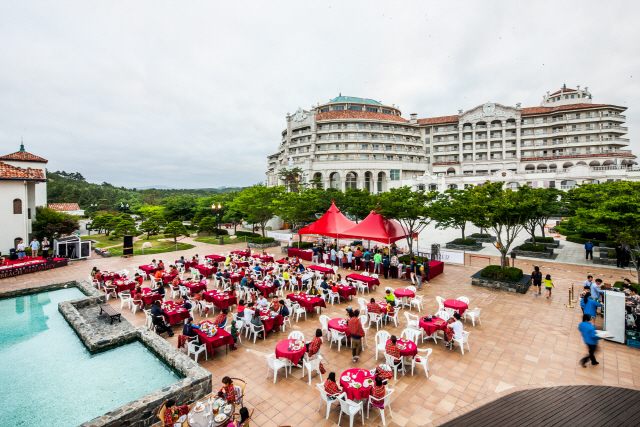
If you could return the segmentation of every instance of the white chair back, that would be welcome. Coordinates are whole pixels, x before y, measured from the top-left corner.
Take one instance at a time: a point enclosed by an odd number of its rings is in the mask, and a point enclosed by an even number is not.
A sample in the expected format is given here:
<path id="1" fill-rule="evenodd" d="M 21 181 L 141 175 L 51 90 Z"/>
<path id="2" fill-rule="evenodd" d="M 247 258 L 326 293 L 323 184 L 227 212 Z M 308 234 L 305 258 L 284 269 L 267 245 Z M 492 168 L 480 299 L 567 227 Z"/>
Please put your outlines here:
<path id="1" fill-rule="evenodd" d="M 467 304 L 468 305 L 470 301 L 469 298 L 462 296 L 463 297 L 459 297 L 456 299 Z"/>
<path id="2" fill-rule="evenodd" d="M 288 339 L 304 340 L 304 334 L 300 331 L 294 331 L 289 334 Z"/>
<path id="3" fill-rule="evenodd" d="M 409 290 L 415 292 L 416 292 L 416 287 L 414 286 L 409 286 L 405 288 Z"/>
<path id="4" fill-rule="evenodd" d="M 439 311 L 442 311 L 444 308 L 444 298 L 440 297 L 441 296 L 436 296 L 436 299 L 439 305 Z"/>
<path id="5" fill-rule="evenodd" d="M 449 318 L 453 317 L 454 314 L 459 312 L 457 310 L 449 307 L 444 307 L 444 311 L 449 314 Z"/>
<path id="6" fill-rule="evenodd" d="M 375 339 L 376 345 L 380 345 L 385 346 L 388 339 L 389 340 L 391 336 L 390 332 L 384 331 L 380 331 L 376 333 Z"/>
<path id="7" fill-rule="evenodd" d="M 446 321 L 449 320 L 450 316 L 446 311 L 437 311 L 439 312 L 435 313 L 435 317 L 441 318 L 442 319 Z"/>

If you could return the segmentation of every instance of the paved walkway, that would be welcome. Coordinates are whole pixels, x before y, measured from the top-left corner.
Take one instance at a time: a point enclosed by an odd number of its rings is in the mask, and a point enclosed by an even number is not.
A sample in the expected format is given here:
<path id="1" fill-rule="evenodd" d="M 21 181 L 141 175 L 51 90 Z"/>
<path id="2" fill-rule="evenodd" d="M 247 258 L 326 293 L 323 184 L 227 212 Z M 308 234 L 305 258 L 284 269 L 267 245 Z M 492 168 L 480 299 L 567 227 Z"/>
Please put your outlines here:
<path id="1" fill-rule="evenodd" d="M 387 426 L 414 427 L 441 424 L 445 417 L 500 393 L 508 393 L 523 387 L 532 387 L 588 384 L 618 386 L 640 389 L 640 349 L 606 341 L 600 346 L 597 355 L 600 365 L 581 369 L 577 361 L 587 353 L 577 328 L 581 320 L 581 310 L 565 308 L 567 291 L 572 284 L 579 286 L 588 272 L 608 280 L 615 279 L 613 270 L 596 266 L 582 266 L 541 262 L 543 272 L 552 275 L 556 288 L 550 300 L 533 296 L 532 289 L 525 295 L 507 293 L 472 287 L 469 278 L 479 267 L 446 265 L 443 273 L 421 289 L 426 301 L 422 314 L 433 314 L 437 310 L 436 295 L 447 299 L 462 296 L 470 297 L 470 308 L 482 307 L 482 324 L 468 322 L 463 326 L 470 334 L 470 352 L 444 349 L 441 341 L 436 345 L 430 340 L 419 344 L 419 348 L 432 348 L 433 352 L 429 359 L 430 373 L 428 380 L 419 366 L 414 375 L 408 375 L 391 382 L 390 387 L 396 390 L 392 403 L 394 418 L 387 417 Z M 324 419 L 325 407 L 318 413 L 319 394 L 314 385 L 320 380 L 314 375 L 311 387 L 297 369 L 286 379 L 282 371 L 274 385 L 272 372 L 267 378 L 267 364 L 263 356 L 273 353 L 277 342 L 286 338 L 290 331 L 287 327 L 287 333 L 269 333 L 267 339 L 254 342 L 244 339 L 238 350 L 225 355 L 221 348 L 200 364 L 212 372 L 214 389 L 220 388 L 220 379 L 226 375 L 248 380 L 246 404 L 256 409 L 252 425 L 261 427 L 292 426 L 329 426 L 337 423 L 338 411 L 334 405 L 329 420 Z M 78 279 L 87 279 L 93 266 L 103 269 L 119 270 L 149 263 L 153 257 L 171 263 L 181 255 L 189 258 L 197 253 L 201 256 L 243 248 L 243 244 L 219 246 L 195 242 L 196 248 L 181 252 L 123 258 L 100 258 L 74 262 L 68 267 L 0 280 L 0 292 L 15 288 Z M 372 369 L 384 359 L 375 360 L 374 340 L 375 326 L 368 333 L 368 345 L 358 363 L 352 363 L 349 349 L 344 347 L 338 352 L 335 344 L 331 350 L 326 342 L 321 350 L 326 359 L 325 368 L 338 374 L 352 367 Z M 311 314 L 306 321 L 293 322 L 293 330 L 302 331 L 308 340 L 320 326 L 317 314 Z M 347 304 L 357 307 L 357 301 L 329 306 L 323 313 L 332 318 L 344 318 Z M 382 286 L 370 295 L 382 300 L 384 285 L 396 288 L 405 287 L 410 284 L 400 280 L 382 280 Z M 144 315 L 139 312 L 133 315 L 126 309 L 123 316 L 136 326 L 144 325 Z M 399 326 L 383 326 L 385 331 L 399 335 L 406 326 L 406 320 L 401 312 Z M 381 420 L 376 409 L 364 423 L 368 426 L 381 426 Z M 533 261 L 517 259 L 516 265 L 528 271 L 532 268 Z M 176 346 L 180 325 L 175 325 L 176 336 L 168 341 Z M 280 258 L 280 252 L 272 248 L 268 252 Z M 110 303 L 119 309 L 120 301 L 111 299 Z M 196 323 L 204 319 L 196 313 Z M 473 265 L 483 260 L 473 260 Z M 343 276 L 349 272 L 340 270 Z"/>

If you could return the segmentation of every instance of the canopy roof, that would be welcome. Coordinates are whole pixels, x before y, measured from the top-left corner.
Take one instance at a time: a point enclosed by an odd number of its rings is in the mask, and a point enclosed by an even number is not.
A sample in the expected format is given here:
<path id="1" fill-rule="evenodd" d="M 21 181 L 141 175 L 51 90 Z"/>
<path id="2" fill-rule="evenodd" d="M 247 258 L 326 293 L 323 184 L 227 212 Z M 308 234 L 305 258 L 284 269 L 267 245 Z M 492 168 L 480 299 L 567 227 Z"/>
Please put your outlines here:
<path id="1" fill-rule="evenodd" d="M 344 231 L 353 227 L 357 224 L 345 217 L 336 206 L 333 202 L 328 211 L 319 219 L 308 226 L 303 228 L 298 231 L 298 235 L 318 235 L 336 238 L 342 237 Z"/>
<path id="2" fill-rule="evenodd" d="M 395 221 L 386 219 L 375 211 L 371 211 L 371 213 L 361 222 L 354 227 L 340 234 L 340 237 L 347 238 L 360 238 L 364 240 L 372 240 L 378 242 L 389 244 L 406 237 L 409 233 L 407 230 Z M 418 235 L 417 231 L 413 237 Z"/>

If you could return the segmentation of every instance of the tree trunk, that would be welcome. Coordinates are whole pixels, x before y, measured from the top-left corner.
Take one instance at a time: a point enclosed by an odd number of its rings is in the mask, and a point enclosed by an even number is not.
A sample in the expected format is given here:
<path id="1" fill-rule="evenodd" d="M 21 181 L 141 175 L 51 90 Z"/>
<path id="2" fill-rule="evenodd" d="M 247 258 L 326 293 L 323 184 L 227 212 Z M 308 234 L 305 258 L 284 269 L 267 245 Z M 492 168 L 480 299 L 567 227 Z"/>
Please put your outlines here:
<path id="1" fill-rule="evenodd" d="M 501 250 L 501 268 L 504 269 L 507 267 L 507 252 L 502 252 Z"/>
<path id="2" fill-rule="evenodd" d="M 465 237 L 465 230 L 466 226 L 463 224 L 461 227 L 462 238 L 464 241 Z"/>
<path id="3" fill-rule="evenodd" d="M 542 237 L 546 237 L 545 230 L 545 226 L 544 228 L 545 223 L 541 222 L 540 224 L 541 234 Z"/>
<path id="4" fill-rule="evenodd" d="M 532 243 L 535 245 L 536 241 L 535 240 L 535 225 L 533 225 L 531 231 L 530 231 Z"/>

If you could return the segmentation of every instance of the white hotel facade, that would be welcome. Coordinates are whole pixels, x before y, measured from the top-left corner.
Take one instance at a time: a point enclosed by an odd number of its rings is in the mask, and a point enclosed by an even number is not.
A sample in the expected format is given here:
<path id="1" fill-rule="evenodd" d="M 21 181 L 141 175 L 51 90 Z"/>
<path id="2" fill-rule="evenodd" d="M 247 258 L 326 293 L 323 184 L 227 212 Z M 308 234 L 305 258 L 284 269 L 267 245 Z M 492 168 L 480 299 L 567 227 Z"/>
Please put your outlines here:
<path id="1" fill-rule="evenodd" d="M 295 114 L 286 116 L 287 125 L 276 153 L 268 156 L 267 186 L 283 184 L 278 174 L 279 169 L 297 167 L 303 171 L 305 180 L 320 179 L 325 187 L 366 189 L 375 193 L 409 184 L 415 189 L 439 190 L 480 184 L 485 181 L 504 181 L 508 186 L 527 185 L 569 189 L 578 184 L 604 182 L 608 180 L 640 180 L 640 170 L 637 166 L 636 158 L 627 147 L 624 107 L 607 104 L 594 104 L 589 90 L 578 87 L 574 89 L 563 88 L 553 93 L 546 92 L 539 107 L 526 108 L 487 103 L 450 116 L 419 119 L 412 113 L 409 120 L 402 118 L 400 108 L 369 99 L 341 96 L 307 110 L 299 109 Z"/>

